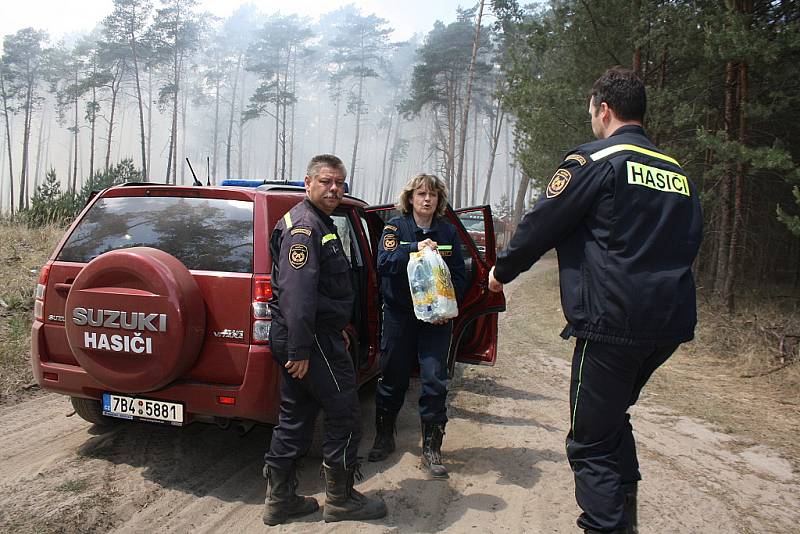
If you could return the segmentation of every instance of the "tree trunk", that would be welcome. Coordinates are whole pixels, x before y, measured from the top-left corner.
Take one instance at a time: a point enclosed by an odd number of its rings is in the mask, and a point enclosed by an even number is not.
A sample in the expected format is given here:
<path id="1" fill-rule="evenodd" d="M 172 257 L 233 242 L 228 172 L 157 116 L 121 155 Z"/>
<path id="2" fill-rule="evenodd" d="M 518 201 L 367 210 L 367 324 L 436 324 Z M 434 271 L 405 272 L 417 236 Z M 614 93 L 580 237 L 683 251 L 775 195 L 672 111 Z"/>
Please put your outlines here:
<path id="1" fill-rule="evenodd" d="M 51 135 L 52 123 L 48 121 L 47 129 L 47 133 L 44 142 L 45 151 L 44 160 L 45 163 L 44 168 L 47 169 L 53 168 L 49 164 L 49 149 L 51 145 L 50 140 Z M 47 170 L 45 170 L 46 175 Z"/>
<path id="2" fill-rule="evenodd" d="M 457 126 L 455 118 L 457 111 L 457 91 L 453 89 L 451 84 L 448 96 L 447 123 L 448 134 L 447 143 L 447 147 L 445 151 L 445 174 L 449 185 L 449 189 L 451 196 L 455 193 L 455 198 L 453 198 L 454 207 L 459 207 L 458 204 L 454 170 L 455 146 L 455 130 Z"/>
<path id="3" fill-rule="evenodd" d="M 293 171 L 294 150 L 295 130 L 296 97 L 297 84 L 296 82 L 297 76 L 297 59 L 296 56 L 293 63 L 292 84 L 292 95 L 295 96 L 292 103 L 291 108 L 290 140 L 289 143 L 290 148 L 289 153 L 289 170 L 288 174 L 290 179 L 294 178 Z"/>
<path id="4" fill-rule="evenodd" d="M 471 182 L 471 196 L 468 201 L 469 205 L 476 205 L 477 187 L 478 145 L 478 113 L 476 112 L 473 119 L 474 123 L 473 136 L 474 134 L 473 145 L 472 163 Z"/>
<path id="5" fill-rule="evenodd" d="M 92 105 L 90 129 L 90 148 L 89 171 L 89 181 L 92 185 L 94 178 L 94 167 L 95 145 L 96 119 L 97 102 L 96 99 L 96 89 L 93 84 L 92 91 Z"/>
<path id="6" fill-rule="evenodd" d="M 32 83 L 28 83 L 27 89 L 25 109 L 23 129 L 23 146 L 20 179 L 19 203 L 18 205 L 20 210 L 25 209 L 27 202 L 27 198 L 26 194 L 27 188 L 28 157 L 30 126 L 32 106 Z"/>
<path id="7" fill-rule="evenodd" d="M 505 112 L 502 108 L 501 100 L 498 100 L 497 112 L 491 126 L 492 126 L 492 130 L 490 142 L 490 150 L 489 165 L 487 173 L 487 179 L 483 197 L 483 204 L 490 204 L 490 190 L 497 149 L 499 143 L 499 139 L 502 129 Z"/>
<path id="8" fill-rule="evenodd" d="M 644 35 L 643 23 L 641 11 L 641 0 L 633 0 L 632 5 L 633 15 L 635 19 L 635 25 L 636 31 L 634 32 L 634 36 Z M 632 70 L 637 74 L 641 76 L 642 72 L 641 49 L 641 46 L 637 43 L 634 50 L 632 61 Z"/>
<path id="9" fill-rule="evenodd" d="M 45 123 L 46 113 L 46 107 L 43 107 L 42 112 L 37 139 L 36 162 L 35 166 L 34 179 L 34 192 L 39 184 L 39 179 L 41 166 L 40 165 L 41 161 L 42 143 L 43 131 Z"/>
<path id="10" fill-rule="evenodd" d="M 187 156 L 186 149 L 186 124 L 187 118 L 188 96 L 189 96 L 188 91 L 184 90 L 183 93 L 183 97 L 181 113 L 181 158 L 179 161 L 183 162 Z M 180 167 L 181 169 L 181 184 L 185 185 L 186 182 L 185 177 L 186 168 L 187 166 L 181 163 Z"/>
<path id="11" fill-rule="evenodd" d="M 173 149 L 172 136 L 170 133 L 170 137 L 168 147 L 168 157 L 166 169 L 165 180 L 165 184 L 170 184 L 170 176 L 172 171 Z"/>
<path id="12" fill-rule="evenodd" d="M 392 195 L 393 187 L 395 183 L 395 179 L 397 167 L 397 158 L 400 146 L 401 138 L 401 126 L 402 124 L 401 117 L 398 116 L 397 124 L 395 128 L 394 138 L 392 144 L 392 150 L 389 162 L 389 169 L 386 189 L 383 197 L 381 197 L 380 202 L 389 202 Z"/>
<path id="13" fill-rule="evenodd" d="M 338 92 L 335 102 L 335 106 L 334 125 L 333 132 L 332 153 L 335 154 L 336 152 L 338 133 L 339 125 L 338 127 L 340 112 L 341 95 Z"/>
<path id="14" fill-rule="evenodd" d="M 456 170 L 457 198 L 460 205 L 465 151 L 469 114 L 472 96 L 472 88 L 473 84 L 475 67 L 480 38 L 481 23 L 485 0 L 481 0 L 478 9 L 476 28 L 467 80 L 466 95 L 463 101 L 463 113 L 460 124 L 460 131 L 458 163 Z"/>
<path id="15" fill-rule="evenodd" d="M 231 94 L 231 98 L 228 129 L 226 147 L 226 179 L 231 179 L 231 163 L 232 141 L 233 128 L 235 112 L 235 108 L 239 78 L 242 74 L 241 72 L 242 54 L 240 54 L 237 60 L 237 65 L 234 77 L 234 82 Z"/>
<path id="16" fill-rule="evenodd" d="M 148 167 L 144 122 L 143 104 L 142 99 L 138 59 L 136 51 L 136 42 L 134 36 L 130 34 L 129 39 L 129 45 L 131 49 L 134 66 L 134 74 L 136 90 L 139 115 L 141 145 L 142 165 L 142 177 L 143 181 L 147 181 L 148 177 Z"/>
<path id="17" fill-rule="evenodd" d="M 108 134 L 105 161 L 105 171 L 108 171 L 110 164 L 111 151 L 113 136 L 113 132 L 117 101 L 117 100 L 122 78 L 121 65 L 118 65 L 113 79 L 111 83 L 111 91 L 112 95 L 110 115 L 108 130 Z"/>
<path id="18" fill-rule="evenodd" d="M 172 158 L 171 183 L 177 186 L 177 134 L 178 112 L 180 73 L 180 64 L 177 52 L 177 43 L 176 43 L 174 59 L 174 81 L 173 104 L 170 140 L 170 150 Z M 168 167 L 168 176 L 167 183 L 170 183 L 170 173 Z"/>
<path id="19" fill-rule="evenodd" d="M 9 169 L 9 198 L 10 210 L 12 218 L 14 214 L 14 181 L 12 149 L 12 142 L 11 131 L 7 100 L 8 96 L 6 92 L 4 78 L 2 71 L 0 69 L 0 96 L 2 96 L 3 106 L 3 112 L 5 120 L 6 137 Z"/>
<path id="20" fill-rule="evenodd" d="M 389 122 L 384 146 L 382 162 L 382 169 L 381 178 L 378 191 L 378 201 L 383 198 L 385 189 L 387 188 L 386 180 L 388 155 L 394 117 L 394 108 L 393 108 L 389 118 Z"/>
<path id="21" fill-rule="evenodd" d="M 6 148 L 7 140 L 4 134 L 2 140 L 2 147 L 0 147 L 0 217 L 3 213 L 3 206 L 5 198 L 5 194 L 3 181 L 4 175 L 3 169 L 5 168 L 6 156 Z"/>
<path id="22" fill-rule="evenodd" d="M 153 105 L 153 69 L 151 66 L 148 70 L 148 95 L 147 118 L 147 168 L 152 169 L 152 121 L 153 115 L 152 111 Z"/>
<path id="23" fill-rule="evenodd" d="M 354 141 L 350 171 L 350 185 L 352 194 L 355 194 L 355 175 L 357 156 L 358 147 L 360 135 L 360 125 L 362 109 L 363 87 L 364 77 L 362 74 L 359 78 L 358 94 L 356 116 Z M 362 73 L 363 71 L 363 60 L 362 62 Z"/>
<path id="24" fill-rule="evenodd" d="M 731 214 L 732 171 L 729 163 L 725 163 L 725 169 L 721 181 L 719 205 L 720 211 L 719 231 L 717 245 L 717 265 L 714 286 L 715 291 L 725 299 L 724 290 L 725 281 L 728 274 L 728 251 L 730 240 Z M 726 141 L 730 142 L 733 138 L 733 121 L 735 101 L 734 95 L 736 88 L 736 65 L 733 60 L 729 60 L 726 65 L 724 123 Z"/>
<path id="25" fill-rule="evenodd" d="M 505 154 L 506 174 L 507 178 L 506 181 L 507 191 L 506 196 L 510 206 L 511 201 L 513 194 L 513 185 L 515 178 L 517 168 L 512 156 L 513 157 L 510 139 L 510 125 L 508 121 L 505 126 L 505 143 L 506 149 Z M 509 175 L 511 179 L 508 179 Z"/>
<path id="26" fill-rule="evenodd" d="M 220 79 L 218 73 L 215 85 L 215 101 L 214 124 L 212 149 L 213 153 L 212 160 L 211 176 L 212 184 L 217 185 L 218 144 L 219 122 L 220 100 Z"/>
<path id="27" fill-rule="evenodd" d="M 280 130 L 280 96 L 279 83 L 276 81 L 275 107 L 275 111 L 274 115 L 275 119 L 273 153 L 273 171 L 271 179 L 276 180 L 278 175 L 279 144 Z"/>
<path id="28" fill-rule="evenodd" d="M 78 145 L 79 139 L 78 132 L 79 134 L 78 123 L 78 109 L 79 101 L 77 88 L 78 86 L 78 72 L 76 66 L 74 73 L 75 92 L 74 97 L 74 118 L 73 131 L 74 141 L 73 148 L 74 152 L 72 182 L 71 191 L 75 194 L 77 190 L 78 160 Z"/>
<path id="29" fill-rule="evenodd" d="M 728 253 L 728 270 L 726 275 L 723 293 L 726 310 L 730 313 L 734 313 L 734 287 L 738 264 L 738 248 L 743 226 L 743 191 L 747 170 L 747 164 L 739 158 L 736 169 L 733 212 L 732 217 L 732 226 L 730 242 Z M 742 61 L 739 65 L 738 118 L 738 140 L 741 147 L 746 146 L 748 139 L 746 116 L 746 105 L 748 93 L 748 64 Z"/>
<path id="30" fill-rule="evenodd" d="M 118 128 L 121 133 L 126 131 L 125 127 L 126 109 L 123 105 L 120 109 L 119 128 Z M 117 151 L 115 159 L 118 161 L 121 159 L 122 139 L 117 145 Z"/>
<path id="31" fill-rule="evenodd" d="M 70 136 L 69 141 L 70 143 L 68 149 L 68 162 L 65 174 L 66 178 L 66 187 L 69 188 L 70 180 L 70 170 L 73 165 L 73 153 L 74 137 Z"/>
<path id="32" fill-rule="evenodd" d="M 514 224 L 518 223 L 521 219 L 524 213 L 525 207 L 525 201 L 530 180 L 526 173 L 523 171 L 519 186 L 517 191 L 514 208 Z"/>
<path id="33" fill-rule="evenodd" d="M 287 50 L 287 56 L 283 82 L 283 87 L 281 93 L 281 135 L 280 139 L 281 157 L 281 180 L 286 180 L 287 162 L 286 163 L 287 149 L 287 112 L 288 104 L 287 99 L 290 65 L 292 60 L 291 55 L 291 46 Z M 278 81 L 280 87 L 280 75 Z"/>
<path id="34" fill-rule="evenodd" d="M 239 144 L 238 157 L 238 178 L 244 178 L 243 167 L 244 138 L 243 132 L 244 126 L 244 121 L 242 121 L 240 116 L 238 123 L 238 132 L 239 136 L 238 139 Z M 240 94 L 240 109 L 244 109 L 245 96 L 246 92 L 246 79 L 243 79 L 242 82 Z"/>

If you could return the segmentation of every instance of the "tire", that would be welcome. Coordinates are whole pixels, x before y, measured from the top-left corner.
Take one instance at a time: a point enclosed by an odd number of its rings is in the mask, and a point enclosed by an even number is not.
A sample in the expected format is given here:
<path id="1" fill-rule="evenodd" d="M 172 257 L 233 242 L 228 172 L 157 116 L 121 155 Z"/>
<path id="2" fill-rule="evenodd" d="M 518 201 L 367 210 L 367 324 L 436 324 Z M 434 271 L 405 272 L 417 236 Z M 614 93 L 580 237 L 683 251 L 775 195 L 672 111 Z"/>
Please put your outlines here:
<path id="1" fill-rule="evenodd" d="M 104 416 L 102 413 L 102 407 L 100 401 L 94 399 L 90 399 L 77 397 L 71 397 L 71 402 L 73 407 L 78 415 L 87 422 L 95 424 L 102 427 L 112 427 L 118 425 L 121 421 L 120 419 Z"/>
<path id="2" fill-rule="evenodd" d="M 68 318 L 65 328 L 70 349 L 83 370 L 108 390 L 125 393 L 139 393 L 161 389 L 181 376 L 192 367 L 201 349 L 205 333 L 205 304 L 200 289 L 188 269 L 176 258 L 160 250 L 144 247 L 133 247 L 109 252 L 96 257 L 80 271 L 72 285 L 66 303 Z"/>

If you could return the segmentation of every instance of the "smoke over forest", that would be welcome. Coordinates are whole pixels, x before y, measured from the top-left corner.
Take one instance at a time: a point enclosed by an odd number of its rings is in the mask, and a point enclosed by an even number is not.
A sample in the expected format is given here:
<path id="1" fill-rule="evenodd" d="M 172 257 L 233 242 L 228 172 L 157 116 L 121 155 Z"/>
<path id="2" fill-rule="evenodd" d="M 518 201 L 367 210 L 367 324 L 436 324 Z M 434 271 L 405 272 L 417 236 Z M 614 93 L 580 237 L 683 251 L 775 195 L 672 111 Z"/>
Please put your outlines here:
<path id="1" fill-rule="evenodd" d="M 23 209 L 48 172 L 53 169 L 62 190 L 80 190 L 92 176 L 127 158 L 150 181 L 191 184 L 192 177 L 186 157 L 202 182 L 216 184 L 227 178 L 268 179 L 302 179 L 308 158 L 323 151 L 337 154 L 346 162 L 353 193 L 369 202 L 391 202 L 406 179 L 418 172 L 436 173 L 448 180 L 454 205 L 508 202 L 520 180 L 513 154 L 513 127 L 499 100 L 501 42 L 482 5 L 453 13 L 454 23 L 431 22 L 430 31 L 403 42 L 391 41 L 392 22 L 350 5 L 312 19 L 291 13 L 265 13 L 245 4 L 223 19 L 199 11 L 194 0 L 168 0 L 154 6 L 148 0 L 115 0 L 113 9 L 91 33 L 56 42 L 32 27 L 5 36 L 2 69 L 3 114 L 8 116 L 8 136 L 4 130 L 0 160 L 0 210 Z M 478 17 L 483 16 L 480 32 L 476 32 Z M 464 109 L 469 90 L 470 110 Z"/>

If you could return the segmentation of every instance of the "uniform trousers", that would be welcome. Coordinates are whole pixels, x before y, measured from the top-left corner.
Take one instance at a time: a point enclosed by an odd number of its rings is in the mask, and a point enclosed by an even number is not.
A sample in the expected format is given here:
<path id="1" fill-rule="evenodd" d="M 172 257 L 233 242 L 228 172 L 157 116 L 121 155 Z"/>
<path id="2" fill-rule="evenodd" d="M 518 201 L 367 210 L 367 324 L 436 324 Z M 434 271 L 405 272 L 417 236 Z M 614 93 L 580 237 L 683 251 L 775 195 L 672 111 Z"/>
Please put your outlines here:
<path id="1" fill-rule="evenodd" d="M 378 412 L 396 414 L 402 407 L 412 373 L 418 364 L 421 384 L 421 392 L 419 400 L 419 410 L 421 421 L 427 423 L 447 423 L 446 408 L 448 369 L 447 361 L 452 335 L 452 320 L 442 325 L 436 325 L 418 320 L 412 311 L 395 310 L 384 307 L 380 363 L 382 374 L 376 389 L 376 408 Z"/>
<path id="2" fill-rule="evenodd" d="M 283 366 L 287 360 L 287 347 L 285 342 L 272 341 L 273 355 L 283 370 L 280 390 L 281 399 L 278 425 L 273 430 L 270 447 L 265 456 L 265 464 L 279 469 L 288 470 L 297 458 L 304 456 L 310 448 L 316 418 L 320 409 L 323 413 L 324 438 L 322 451 L 325 464 L 331 468 L 348 469 L 356 466 L 358 448 L 361 437 L 361 417 L 356 378 L 352 361 L 340 332 L 321 333 L 317 332 L 307 374 L 300 380 L 291 377 Z"/>
<path id="3" fill-rule="evenodd" d="M 572 364 L 570 395 L 571 427 L 566 439 L 567 456 L 574 474 L 576 499 L 583 512 L 578 519 L 579 528 L 601 531 L 612 531 L 625 528 L 627 524 L 623 509 L 624 499 L 621 486 L 641 479 L 628 408 L 636 402 L 642 389 L 654 371 L 670 357 L 678 345 L 655 348 L 624 346 L 577 339 Z"/>

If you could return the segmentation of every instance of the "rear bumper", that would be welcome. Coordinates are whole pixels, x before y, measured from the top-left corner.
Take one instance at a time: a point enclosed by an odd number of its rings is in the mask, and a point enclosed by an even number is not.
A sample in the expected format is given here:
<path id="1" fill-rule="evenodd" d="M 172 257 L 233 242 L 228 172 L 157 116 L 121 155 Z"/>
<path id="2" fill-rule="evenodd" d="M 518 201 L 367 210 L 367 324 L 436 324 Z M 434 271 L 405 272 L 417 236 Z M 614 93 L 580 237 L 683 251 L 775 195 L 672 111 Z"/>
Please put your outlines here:
<path id="1" fill-rule="evenodd" d="M 268 346 L 251 345 L 242 383 L 238 385 L 228 385 L 194 382 L 176 382 L 164 389 L 136 394 L 141 397 L 183 403 L 187 424 L 200 416 L 244 419 L 273 424 L 277 423 L 280 395 L 280 372 Z M 100 399 L 104 392 L 114 392 L 90 376 L 79 366 L 47 361 L 43 334 L 42 323 L 35 320 L 32 331 L 31 363 L 34 377 L 42 389 L 71 396 Z M 221 396 L 235 398 L 235 404 L 221 404 L 217 399 Z"/>

